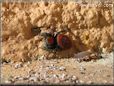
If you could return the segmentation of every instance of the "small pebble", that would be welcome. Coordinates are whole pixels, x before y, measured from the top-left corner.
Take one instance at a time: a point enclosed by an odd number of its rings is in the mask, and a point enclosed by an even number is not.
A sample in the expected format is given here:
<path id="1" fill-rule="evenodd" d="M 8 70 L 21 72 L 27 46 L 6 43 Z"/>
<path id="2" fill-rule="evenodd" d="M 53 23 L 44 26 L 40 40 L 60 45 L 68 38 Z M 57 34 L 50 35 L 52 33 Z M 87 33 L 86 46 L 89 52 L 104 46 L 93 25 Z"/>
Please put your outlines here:
<path id="1" fill-rule="evenodd" d="M 62 66 L 58 69 L 61 71 L 65 71 L 66 69 L 66 68 Z"/>
<path id="2" fill-rule="evenodd" d="M 78 79 L 77 78 L 76 76 L 72 76 L 72 79 L 73 81 Z"/>
<path id="3" fill-rule="evenodd" d="M 5 83 L 8 84 L 12 83 L 10 80 L 6 80 Z"/>
<path id="4" fill-rule="evenodd" d="M 79 80 L 76 80 L 77 85 L 79 82 Z"/>
<path id="5" fill-rule="evenodd" d="M 80 69 L 80 71 L 85 71 L 87 69 L 81 66 Z"/>
<path id="6" fill-rule="evenodd" d="M 80 72 L 81 74 L 85 74 L 85 70 L 87 70 L 85 68 L 81 66 L 80 68 Z"/>
<path id="7" fill-rule="evenodd" d="M 67 75 L 63 73 L 63 74 L 59 76 L 62 81 L 65 80 L 66 76 Z"/>
<path id="8" fill-rule="evenodd" d="M 39 77 L 40 74 L 39 73 L 35 73 L 34 76 Z"/>
<path id="9" fill-rule="evenodd" d="M 41 60 L 45 60 L 46 59 L 45 55 L 43 55 L 37 59 L 40 61 Z"/>
<path id="10" fill-rule="evenodd" d="M 52 76 L 55 78 L 59 77 L 55 74 Z"/>
<path id="11" fill-rule="evenodd" d="M 32 75 L 27 75 L 26 78 L 30 78 L 31 76 Z"/>
<path id="12" fill-rule="evenodd" d="M 93 82 L 92 81 L 88 81 L 87 84 L 92 84 Z"/>
<path id="13" fill-rule="evenodd" d="M 36 77 L 30 77 L 29 80 L 32 81 L 37 82 L 38 78 Z"/>
<path id="14" fill-rule="evenodd" d="M 23 66 L 22 63 L 16 63 L 14 67 L 16 68 L 14 69 L 21 68 Z"/>
<path id="15" fill-rule="evenodd" d="M 16 80 L 20 78 L 20 76 L 15 76 L 14 79 L 16 79 Z"/>
<path id="16" fill-rule="evenodd" d="M 84 82 L 85 81 L 79 80 L 80 84 L 83 84 Z"/>
<path id="17" fill-rule="evenodd" d="M 81 60 L 83 59 L 77 58 L 76 62 L 77 60 L 79 63 L 83 61 Z"/>
<path id="18" fill-rule="evenodd" d="M 68 80 L 66 80 L 65 83 L 67 84 L 72 83 Z"/>
<path id="19" fill-rule="evenodd" d="M 25 63 L 24 67 L 26 67 L 32 63 L 29 61 L 26 63 Z"/>
<path id="20" fill-rule="evenodd" d="M 102 82 L 106 83 L 109 82 L 105 80 Z"/>
<path id="21" fill-rule="evenodd" d="M 79 73 L 84 74 L 86 73 L 82 71 Z"/>
<path id="22" fill-rule="evenodd" d="M 19 77 L 18 80 L 24 80 L 24 78 L 23 77 Z"/>

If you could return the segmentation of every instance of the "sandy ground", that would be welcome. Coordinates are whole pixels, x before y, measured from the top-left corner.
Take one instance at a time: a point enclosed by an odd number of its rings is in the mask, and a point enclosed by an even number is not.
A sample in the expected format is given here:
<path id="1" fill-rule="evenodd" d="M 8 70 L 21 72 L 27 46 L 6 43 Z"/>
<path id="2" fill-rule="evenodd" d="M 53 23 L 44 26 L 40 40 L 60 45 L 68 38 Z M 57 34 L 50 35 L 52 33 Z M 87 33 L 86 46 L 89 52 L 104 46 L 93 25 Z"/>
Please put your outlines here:
<path id="1" fill-rule="evenodd" d="M 114 84 L 113 71 L 113 53 L 112 53 L 108 55 L 104 55 L 105 58 L 100 59 L 94 62 L 95 61 L 83 62 L 79 63 L 76 59 L 77 58 L 62 59 L 58 59 L 46 60 L 40 59 L 35 61 L 23 63 L 10 63 L 2 64 L 1 66 L 2 72 L 1 70 L 2 76 L 2 83 L 8 83 L 6 84 L 12 83 L 17 84 L 31 84 L 29 83 L 38 84 L 74 84 L 72 83 L 77 84 Z M 68 80 L 73 77 L 71 76 L 75 76 L 74 81 L 76 82 L 72 82 L 72 81 L 73 80 Z M 41 76 L 39 78 L 38 74 L 39 72 Z M 62 81 L 60 77 L 60 76 L 63 76 Z M 64 80 L 67 78 L 69 79 L 67 80 L 69 81 Z M 47 79 L 53 79 L 50 81 Z M 22 64 L 20 65 L 16 66 L 18 65 L 16 64 Z M 58 75 L 58 78 L 55 77 Z M 53 76 L 50 78 L 49 77 L 49 76 Z M 70 77 L 67 77 L 68 75 Z M 56 81 L 53 81 L 54 80 Z"/>

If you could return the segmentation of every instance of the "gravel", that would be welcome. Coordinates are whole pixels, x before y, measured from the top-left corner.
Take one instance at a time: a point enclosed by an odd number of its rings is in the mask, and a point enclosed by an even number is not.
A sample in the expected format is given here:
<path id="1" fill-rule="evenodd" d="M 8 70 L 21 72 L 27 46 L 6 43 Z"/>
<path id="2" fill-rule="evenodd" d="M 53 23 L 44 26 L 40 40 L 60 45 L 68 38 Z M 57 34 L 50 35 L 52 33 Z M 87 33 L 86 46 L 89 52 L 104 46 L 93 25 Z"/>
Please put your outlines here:
<path id="1" fill-rule="evenodd" d="M 57 64 L 58 62 L 58 60 L 56 64 L 56 61 L 55 59 L 54 61 L 48 60 L 43 60 L 38 63 L 40 64 L 33 66 L 35 67 L 31 69 L 30 67 L 29 69 L 29 65 L 33 63 L 29 62 L 25 63 L 24 64 L 20 63 L 12 63 L 13 66 L 11 66 L 16 68 L 14 69 L 16 69 L 28 66 L 27 69 L 27 75 L 11 76 L 7 81 L 6 79 L 5 83 L 18 83 L 22 81 L 25 82 L 27 81 L 29 83 L 46 84 L 46 83 L 51 84 L 72 84 L 70 83 L 75 84 L 83 84 L 86 82 L 82 80 L 84 79 L 79 79 L 79 77 L 75 75 L 72 75 L 72 73 L 68 73 L 69 70 L 68 70 L 66 64 L 64 67 L 63 64 L 59 65 Z M 95 74 L 93 73 L 101 73 L 104 71 L 100 69 L 98 69 L 96 70 L 91 73 L 87 76 L 85 73 L 87 72 L 85 71 L 89 68 L 84 68 L 87 66 L 83 65 L 81 64 L 83 63 L 79 63 L 78 62 L 79 66 L 75 68 L 78 69 L 79 67 L 79 70 L 78 70 L 81 74 L 85 74 L 85 76 L 83 78 L 87 79 L 89 77 L 94 77 Z M 87 84 L 93 84 L 93 81 L 89 80 L 91 81 L 86 81 Z M 111 76 L 112 75 L 108 74 L 104 76 L 107 77 L 107 78 Z M 108 83 L 108 82 L 109 81 L 105 80 L 101 82 Z M 72 61 L 74 60 L 75 62 L 75 59 L 72 59 Z M 62 61 L 59 61 L 60 64 L 60 62 L 63 63 Z M 67 61 L 67 59 L 64 60 Z M 68 71 L 66 71 L 67 69 Z"/>
<path id="2" fill-rule="evenodd" d="M 92 81 L 88 81 L 87 84 L 93 84 L 93 82 Z"/>
<path id="3" fill-rule="evenodd" d="M 32 81 L 37 82 L 38 78 L 36 77 L 31 77 L 30 76 L 29 81 Z"/>
<path id="4" fill-rule="evenodd" d="M 12 83 L 10 80 L 6 80 L 5 83 L 8 84 Z"/>
<path id="5" fill-rule="evenodd" d="M 23 65 L 20 61 L 20 63 L 16 63 L 14 66 L 15 69 L 23 67 Z"/>
<path id="6" fill-rule="evenodd" d="M 49 84 L 53 83 L 52 84 L 54 83 L 56 84 L 65 83 L 77 83 L 78 78 L 76 76 L 67 74 L 67 73 L 58 74 L 54 73 L 52 74 L 48 74 L 47 71 L 44 70 L 42 73 L 37 72 L 33 71 L 32 72 L 27 75 L 29 76 L 17 76 L 10 78 L 10 81 L 9 82 L 7 81 L 6 83 L 12 83 L 13 80 L 13 83 L 17 83 L 15 82 L 20 81 L 28 80 L 28 82 L 32 82 L 41 84 L 42 82 L 42 84 L 47 83 L 51 83 Z"/>
<path id="7" fill-rule="evenodd" d="M 80 68 L 80 72 L 81 74 L 85 74 L 86 67 L 85 69 L 82 65 Z"/>
<path id="8" fill-rule="evenodd" d="M 67 69 L 63 66 L 62 66 L 58 69 L 61 71 L 65 71 Z"/>

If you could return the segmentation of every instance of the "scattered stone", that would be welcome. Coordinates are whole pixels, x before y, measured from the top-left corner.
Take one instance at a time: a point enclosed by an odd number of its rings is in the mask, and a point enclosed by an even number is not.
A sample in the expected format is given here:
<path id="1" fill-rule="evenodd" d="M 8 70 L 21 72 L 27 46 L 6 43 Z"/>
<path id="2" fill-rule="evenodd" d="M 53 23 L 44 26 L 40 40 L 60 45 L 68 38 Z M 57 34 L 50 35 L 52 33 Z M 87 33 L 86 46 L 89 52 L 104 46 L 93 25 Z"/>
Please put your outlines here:
<path id="1" fill-rule="evenodd" d="M 45 55 L 43 55 L 39 57 L 38 60 L 40 61 L 41 60 L 45 60 L 46 59 Z"/>
<path id="2" fill-rule="evenodd" d="M 87 69 L 81 66 L 80 69 L 80 71 L 85 71 Z"/>
<path id="3" fill-rule="evenodd" d="M 81 74 L 85 74 L 85 70 L 87 70 L 85 68 L 81 66 L 80 68 L 80 72 Z"/>
<path id="4" fill-rule="evenodd" d="M 84 74 L 86 73 L 82 71 L 79 73 Z"/>
<path id="5" fill-rule="evenodd" d="M 47 69 L 54 70 L 58 69 L 58 67 L 57 67 L 53 64 L 49 65 L 51 66 L 47 66 Z"/>
<path id="6" fill-rule="evenodd" d="M 25 64 L 24 67 L 27 67 L 29 65 Z"/>
<path id="7" fill-rule="evenodd" d="M 26 67 L 32 63 L 29 61 L 23 65 L 25 66 L 23 67 Z"/>
<path id="8" fill-rule="evenodd" d="M 72 80 L 74 81 L 78 79 L 77 78 L 76 76 L 72 76 Z"/>
<path id="9" fill-rule="evenodd" d="M 65 71 L 66 69 L 66 68 L 62 66 L 58 69 L 61 71 Z"/>
<path id="10" fill-rule="evenodd" d="M 10 80 L 6 80 L 5 83 L 8 84 L 12 83 Z"/>
<path id="11" fill-rule="evenodd" d="M 102 82 L 106 83 L 109 82 L 105 80 Z"/>
<path id="12" fill-rule="evenodd" d="M 35 73 L 34 76 L 39 77 L 40 73 Z"/>
<path id="13" fill-rule="evenodd" d="M 38 78 L 36 77 L 30 77 L 29 80 L 32 81 L 37 82 Z"/>
<path id="14" fill-rule="evenodd" d="M 66 84 L 70 84 L 72 82 L 68 80 L 65 81 Z"/>
<path id="15" fill-rule="evenodd" d="M 27 75 L 26 77 L 23 78 L 28 78 L 29 79 L 31 75 Z"/>
<path id="16" fill-rule="evenodd" d="M 79 81 L 80 84 L 84 84 L 84 81 L 80 80 Z"/>
<path id="17" fill-rule="evenodd" d="M 52 76 L 55 78 L 59 77 L 55 74 Z"/>
<path id="18" fill-rule="evenodd" d="M 93 84 L 93 82 L 92 81 L 88 81 L 87 84 Z"/>
<path id="19" fill-rule="evenodd" d="M 79 82 L 79 80 L 76 80 L 77 85 Z"/>
<path id="20" fill-rule="evenodd" d="M 19 77 L 18 80 L 24 80 L 24 78 L 23 77 Z"/>
<path id="21" fill-rule="evenodd" d="M 18 80 L 20 77 L 21 76 L 15 76 L 14 79 Z"/>
<path id="22" fill-rule="evenodd" d="M 77 60 L 79 63 L 82 62 L 82 59 L 78 58 L 77 59 Z"/>
<path id="23" fill-rule="evenodd" d="M 15 67 L 15 69 L 23 67 L 22 63 L 20 62 L 21 63 L 16 63 L 14 67 Z"/>
<path id="24" fill-rule="evenodd" d="M 62 75 L 59 75 L 61 81 L 64 81 L 66 78 L 66 74 L 63 73 Z"/>

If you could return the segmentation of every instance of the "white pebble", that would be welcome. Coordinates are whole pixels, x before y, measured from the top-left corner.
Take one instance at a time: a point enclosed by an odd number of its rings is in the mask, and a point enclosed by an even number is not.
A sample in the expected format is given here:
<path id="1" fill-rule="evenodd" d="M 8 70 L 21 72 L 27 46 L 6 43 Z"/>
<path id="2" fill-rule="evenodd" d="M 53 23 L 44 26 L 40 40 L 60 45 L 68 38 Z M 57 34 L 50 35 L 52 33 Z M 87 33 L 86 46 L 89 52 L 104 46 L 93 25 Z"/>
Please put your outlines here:
<path id="1" fill-rule="evenodd" d="M 23 77 L 19 77 L 18 80 L 24 80 L 24 78 Z"/>
<path id="2" fill-rule="evenodd" d="M 79 83 L 79 80 L 76 80 L 76 83 Z"/>
<path id="3" fill-rule="evenodd" d="M 79 82 L 82 84 L 85 82 L 81 80 Z"/>
<path id="4" fill-rule="evenodd" d="M 72 76 L 72 80 L 76 80 L 78 78 L 76 76 Z"/>
<path id="5" fill-rule="evenodd" d="M 15 76 L 14 79 L 19 79 L 21 77 L 19 76 Z"/>
<path id="6" fill-rule="evenodd" d="M 58 69 L 61 71 L 67 70 L 66 69 L 66 68 L 62 66 Z"/>
<path id="7" fill-rule="evenodd" d="M 55 74 L 52 76 L 55 78 L 57 78 L 57 75 Z"/>
<path id="8" fill-rule="evenodd" d="M 37 60 L 44 60 L 45 59 L 45 55 L 43 55 Z"/>
<path id="9" fill-rule="evenodd" d="M 88 81 L 87 84 L 92 84 L 92 81 Z"/>
<path id="10" fill-rule="evenodd" d="M 39 74 L 37 73 L 35 73 L 34 76 L 39 77 Z"/>
<path id="11" fill-rule="evenodd" d="M 15 69 L 19 68 L 23 66 L 22 63 L 16 63 L 15 65 Z"/>
<path id="12" fill-rule="evenodd" d="M 6 80 L 5 83 L 7 84 L 12 83 L 10 80 Z"/>
<path id="13" fill-rule="evenodd" d="M 109 82 L 105 80 L 102 82 L 106 83 Z"/>
<path id="14" fill-rule="evenodd" d="M 29 80 L 32 81 L 36 82 L 38 79 L 37 77 L 30 77 Z"/>
<path id="15" fill-rule="evenodd" d="M 63 81 L 64 80 L 66 75 L 66 74 L 63 73 L 60 77 Z"/>
<path id="16" fill-rule="evenodd" d="M 86 69 L 85 68 L 81 66 L 80 69 L 80 71 L 85 71 Z"/>

